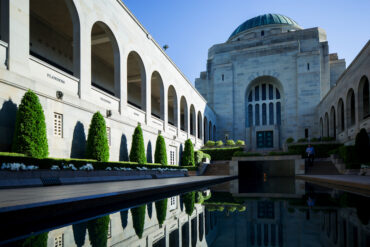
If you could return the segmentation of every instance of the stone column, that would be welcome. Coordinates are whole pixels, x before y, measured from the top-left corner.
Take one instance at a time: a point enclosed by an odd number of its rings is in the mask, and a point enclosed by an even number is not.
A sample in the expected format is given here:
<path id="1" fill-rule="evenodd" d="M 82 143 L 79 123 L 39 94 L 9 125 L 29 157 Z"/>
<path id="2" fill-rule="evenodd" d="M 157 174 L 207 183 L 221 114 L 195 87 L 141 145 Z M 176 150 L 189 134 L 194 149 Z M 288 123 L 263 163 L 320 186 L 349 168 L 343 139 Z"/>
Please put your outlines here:
<path id="1" fill-rule="evenodd" d="M 8 65 L 10 71 L 28 76 L 29 72 L 29 68 L 30 32 L 30 7 L 29 0 L 9 0 L 9 38 L 8 61 Z M 4 0 L 0 0 L 3 2 Z"/>

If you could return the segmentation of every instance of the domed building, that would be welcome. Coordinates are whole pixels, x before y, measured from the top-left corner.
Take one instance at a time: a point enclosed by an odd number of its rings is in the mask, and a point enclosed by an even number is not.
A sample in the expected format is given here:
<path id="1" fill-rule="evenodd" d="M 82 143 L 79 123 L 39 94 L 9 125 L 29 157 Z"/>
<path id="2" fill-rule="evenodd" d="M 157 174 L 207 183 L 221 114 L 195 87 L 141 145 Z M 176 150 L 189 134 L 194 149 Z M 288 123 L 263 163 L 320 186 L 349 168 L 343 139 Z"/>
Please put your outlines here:
<path id="1" fill-rule="evenodd" d="M 316 115 L 315 110 L 320 101 L 335 83 L 346 67 L 344 59 L 338 59 L 337 54 L 329 54 L 329 47 L 325 31 L 318 27 L 304 29 L 294 20 L 286 16 L 278 14 L 266 14 L 249 19 L 236 28 L 226 42 L 212 46 L 208 51 L 207 71 L 201 72 L 200 77 L 195 82 L 196 88 L 206 99 L 210 107 L 215 111 L 217 118 L 217 128 L 214 139 L 241 139 L 246 140 L 246 145 L 252 150 L 279 150 L 287 138 L 291 137 L 295 139 L 319 137 L 319 121 Z"/>

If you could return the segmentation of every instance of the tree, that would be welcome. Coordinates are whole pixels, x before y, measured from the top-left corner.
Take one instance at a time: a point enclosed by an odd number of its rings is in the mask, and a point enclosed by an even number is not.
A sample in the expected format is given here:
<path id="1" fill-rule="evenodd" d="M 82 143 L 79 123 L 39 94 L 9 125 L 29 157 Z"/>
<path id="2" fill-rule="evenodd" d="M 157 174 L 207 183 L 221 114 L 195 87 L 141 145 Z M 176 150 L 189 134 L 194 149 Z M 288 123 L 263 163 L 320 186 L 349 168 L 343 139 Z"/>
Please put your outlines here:
<path id="1" fill-rule="evenodd" d="M 167 198 L 159 201 L 156 201 L 155 203 L 157 218 L 159 225 L 162 225 L 166 218 L 167 208 L 168 199 Z"/>
<path id="2" fill-rule="evenodd" d="M 48 233 L 49 232 L 45 232 L 43 233 L 29 237 L 23 240 L 18 241 L 14 243 L 12 243 L 12 246 L 23 247 L 47 247 Z"/>
<path id="3" fill-rule="evenodd" d="M 167 165 L 167 156 L 165 140 L 164 140 L 163 136 L 159 135 L 158 136 L 156 141 L 155 158 L 155 163 L 159 163 L 163 165 Z"/>
<path id="4" fill-rule="evenodd" d="M 195 191 L 187 193 L 183 196 L 183 200 L 185 207 L 185 211 L 189 216 L 193 213 L 195 205 Z"/>
<path id="5" fill-rule="evenodd" d="M 366 130 L 364 128 L 360 130 L 360 132 L 356 135 L 355 144 L 355 148 L 358 159 L 361 163 L 365 163 L 370 160 L 369 151 L 369 138 Z"/>
<path id="6" fill-rule="evenodd" d="M 132 138 L 132 142 L 129 159 L 133 162 L 137 162 L 140 164 L 144 164 L 146 163 L 146 159 L 144 143 L 142 130 L 140 124 L 135 128 L 135 130 Z"/>
<path id="7" fill-rule="evenodd" d="M 131 209 L 133 224 L 134 229 L 136 233 L 139 238 L 143 238 L 142 237 L 144 230 L 145 218 L 146 210 L 146 206 L 144 203 L 144 205 Z"/>
<path id="8" fill-rule="evenodd" d="M 37 158 L 44 158 L 48 156 L 48 144 L 46 130 L 45 118 L 43 110 L 38 98 L 36 94 L 30 90 L 28 90 L 23 97 L 18 109 L 16 117 L 15 130 L 13 139 L 12 150 L 13 152 L 25 154 L 25 155 Z"/>
<path id="9" fill-rule="evenodd" d="M 107 215 L 87 222 L 87 226 L 88 230 L 90 243 L 92 247 L 102 247 L 107 246 L 108 225 L 110 220 L 109 215 Z"/>
<path id="10" fill-rule="evenodd" d="M 182 166 L 195 166 L 194 153 L 194 148 L 191 140 L 189 138 L 185 143 L 185 148 L 182 157 Z"/>
<path id="11" fill-rule="evenodd" d="M 93 115 L 89 129 L 87 141 L 86 154 L 87 158 L 92 159 L 99 161 L 105 162 L 109 160 L 109 147 L 108 143 L 106 126 L 104 118 L 100 113 L 101 112 L 97 112 Z"/>

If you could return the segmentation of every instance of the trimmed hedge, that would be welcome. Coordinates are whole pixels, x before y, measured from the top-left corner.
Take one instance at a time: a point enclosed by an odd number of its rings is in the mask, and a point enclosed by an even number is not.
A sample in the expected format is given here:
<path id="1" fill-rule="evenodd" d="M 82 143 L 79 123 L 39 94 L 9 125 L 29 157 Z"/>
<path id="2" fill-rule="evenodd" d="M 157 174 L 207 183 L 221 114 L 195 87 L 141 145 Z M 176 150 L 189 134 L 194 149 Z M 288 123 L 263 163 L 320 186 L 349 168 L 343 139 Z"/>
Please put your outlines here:
<path id="1" fill-rule="evenodd" d="M 109 160 L 109 149 L 106 126 L 104 118 L 100 113 L 101 112 L 96 112 L 93 116 L 91 122 L 88 133 L 87 143 L 86 150 L 86 158 L 100 161 L 105 162 Z"/>
<path id="2" fill-rule="evenodd" d="M 286 139 L 286 143 L 289 144 L 294 142 L 294 138 L 290 137 Z"/>
<path id="3" fill-rule="evenodd" d="M 164 222 L 166 218 L 167 208 L 168 200 L 167 198 L 159 201 L 157 201 L 155 202 L 156 212 L 158 223 L 159 225 L 163 225 Z"/>
<path id="4" fill-rule="evenodd" d="M 244 146 L 245 144 L 246 143 L 242 140 L 237 140 L 236 145 L 240 146 Z"/>
<path id="5" fill-rule="evenodd" d="M 141 167 L 154 168 L 169 168 L 180 169 L 197 170 L 197 168 L 193 166 L 178 166 L 170 165 L 164 166 L 160 164 L 152 163 L 148 163 L 140 164 L 136 162 L 111 161 L 105 162 L 100 162 L 95 160 L 83 159 L 69 159 L 47 158 L 41 159 L 24 156 L 14 153 L 0 153 L 0 165 L 3 163 L 22 163 L 26 165 L 37 165 L 41 169 L 45 169 L 49 170 L 54 165 L 58 166 L 62 169 L 63 165 L 73 164 L 77 169 L 82 166 L 86 165 L 88 163 L 92 164 L 95 170 L 104 170 L 108 167 L 115 167 L 122 168 L 120 167 L 131 168 Z"/>
<path id="6" fill-rule="evenodd" d="M 189 139 L 185 141 L 185 147 L 184 151 L 182 155 L 182 161 L 181 165 L 184 166 L 195 166 L 194 153 L 194 148 L 191 140 Z"/>
<path id="7" fill-rule="evenodd" d="M 130 161 L 135 162 L 142 163 L 146 163 L 147 161 L 146 155 L 145 152 L 145 148 L 144 143 L 142 130 L 140 124 L 135 128 L 135 130 L 132 139 L 132 143 L 129 157 Z"/>
<path id="8" fill-rule="evenodd" d="M 138 237 L 139 237 L 141 240 L 144 229 L 145 219 L 146 210 L 146 206 L 144 203 L 144 205 L 131 209 L 133 223 L 133 227 Z"/>
<path id="9" fill-rule="evenodd" d="M 163 165 L 167 165 L 167 156 L 165 140 L 164 140 L 163 136 L 159 135 L 158 136 L 156 141 L 155 158 L 155 163 L 158 163 Z"/>
<path id="10" fill-rule="evenodd" d="M 12 151 L 18 153 L 22 153 L 28 156 L 39 158 L 44 158 L 48 156 L 48 143 L 46 131 L 46 126 L 44 113 L 42 107 L 36 94 L 29 89 L 24 95 L 17 111 L 16 118 L 13 141 L 12 146 Z"/>
<path id="11" fill-rule="evenodd" d="M 211 160 L 211 156 L 210 155 L 203 152 L 199 150 L 197 151 L 195 151 L 194 154 L 195 163 L 196 165 L 200 165 L 202 162 L 204 158 L 209 158 L 207 159 Z"/>
<path id="12" fill-rule="evenodd" d="M 109 221 L 110 221 L 109 215 L 107 215 L 87 222 L 87 226 L 88 230 L 90 243 L 92 247 L 103 247 L 107 246 L 107 238 Z"/>
<path id="13" fill-rule="evenodd" d="M 190 192 L 183 195 L 183 202 L 185 206 L 185 211 L 189 216 L 192 215 L 193 212 L 195 207 L 195 191 L 191 192 Z"/>
<path id="14" fill-rule="evenodd" d="M 311 145 L 314 147 L 315 153 L 315 157 L 318 158 L 325 158 L 330 156 L 330 151 L 331 151 L 338 148 L 342 146 L 342 144 L 334 143 L 330 143 L 332 144 L 317 144 Z M 302 156 L 302 157 L 306 157 L 306 151 L 307 145 L 297 144 L 293 144 L 295 145 L 289 145 L 288 148 L 288 152 L 291 154 L 298 154 Z"/>
<path id="15" fill-rule="evenodd" d="M 205 146 L 210 147 L 216 146 L 214 145 L 217 144 L 213 141 L 210 140 L 206 142 Z"/>
<path id="16" fill-rule="evenodd" d="M 227 160 L 231 160 L 235 152 L 239 151 L 243 151 L 243 148 L 241 147 L 232 147 L 228 148 L 219 148 L 205 149 L 201 149 L 201 151 L 207 154 L 208 154 L 212 157 L 212 161 Z"/>
<path id="17" fill-rule="evenodd" d="M 220 147 L 224 145 L 224 143 L 220 140 L 218 141 L 216 141 L 215 146 Z"/>
<path id="18" fill-rule="evenodd" d="M 235 142 L 232 140 L 227 140 L 226 142 L 226 146 L 235 146 Z"/>

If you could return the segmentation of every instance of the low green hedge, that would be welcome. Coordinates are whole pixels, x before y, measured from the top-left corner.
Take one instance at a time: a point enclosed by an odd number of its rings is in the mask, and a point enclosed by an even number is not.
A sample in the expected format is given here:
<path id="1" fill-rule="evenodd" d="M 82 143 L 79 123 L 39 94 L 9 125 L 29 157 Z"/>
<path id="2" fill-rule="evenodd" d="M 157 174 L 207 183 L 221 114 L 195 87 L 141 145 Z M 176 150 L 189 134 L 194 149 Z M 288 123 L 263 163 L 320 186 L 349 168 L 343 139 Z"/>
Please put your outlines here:
<path id="1" fill-rule="evenodd" d="M 108 167 L 115 168 L 113 167 L 124 168 L 134 168 L 138 167 L 157 168 L 167 168 L 180 169 L 197 170 L 197 167 L 191 166 L 179 166 L 169 165 L 165 166 L 160 164 L 150 163 L 140 164 L 136 162 L 124 162 L 120 161 L 114 162 L 115 161 L 107 162 L 99 162 L 95 160 L 83 159 L 69 159 L 47 158 L 41 159 L 29 157 L 22 155 L 14 153 L 0 153 L 0 166 L 4 163 L 22 163 L 26 165 L 35 165 L 39 167 L 39 169 L 45 169 L 49 170 L 53 166 L 55 165 L 62 169 L 63 165 L 67 165 L 72 164 L 78 169 L 82 166 L 86 165 L 87 163 L 91 164 L 94 168 L 94 170 L 104 170 Z"/>
<path id="2" fill-rule="evenodd" d="M 229 148 L 219 148 L 201 149 L 202 153 L 203 152 L 210 155 L 212 157 L 212 161 L 227 160 L 231 160 L 235 152 L 242 151 L 243 151 L 243 148 L 241 147 L 231 147 Z"/>
<path id="3" fill-rule="evenodd" d="M 315 157 L 318 158 L 325 158 L 330 156 L 330 152 L 333 150 L 338 148 L 342 146 L 344 144 L 333 143 L 329 143 L 331 144 L 317 144 L 311 145 L 314 147 L 315 153 Z M 288 152 L 291 154 L 298 154 L 302 156 L 302 157 L 306 157 L 306 151 L 307 145 L 305 144 L 296 144 L 292 145 L 289 145 L 288 148 Z"/>
<path id="4" fill-rule="evenodd" d="M 355 146 L 342 146 L 337 149 L 337 154 L 339 155 L 346 165 L 346 168 L 349 169 L 360 169 L 361 164 L 360 163 L 357 154 Z"/>
<path id="5" fill-rule="evenodd" d="M 245 157 L 258 156 L 262 156 L 262 154 L 260 153 L 246 152 L 242 151 L 238 151 L 234 153 L 233 157 Z"/>

